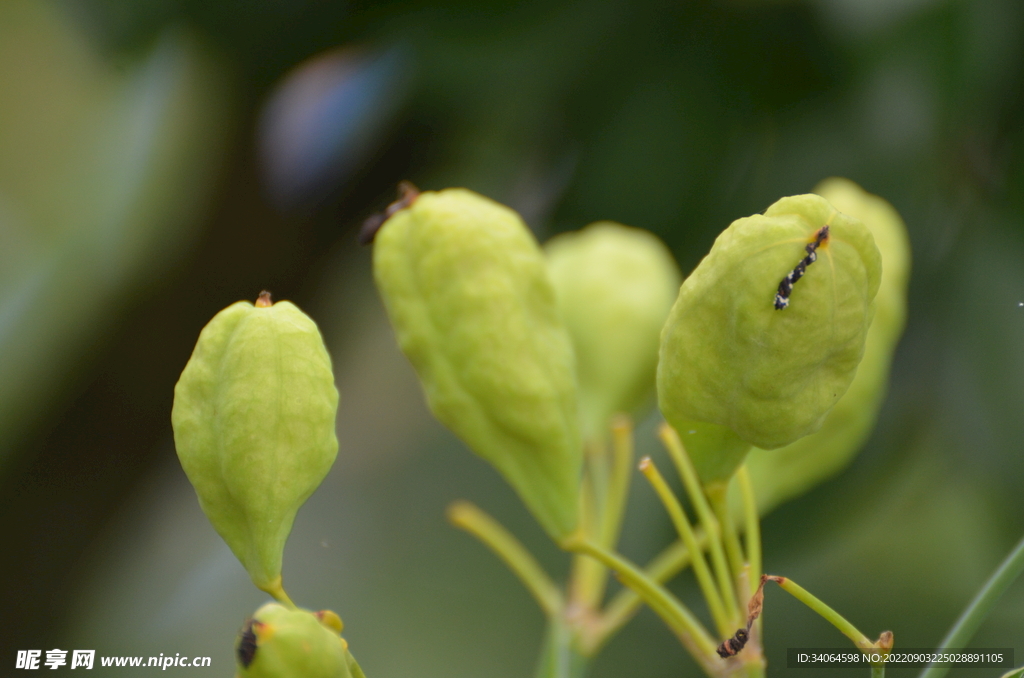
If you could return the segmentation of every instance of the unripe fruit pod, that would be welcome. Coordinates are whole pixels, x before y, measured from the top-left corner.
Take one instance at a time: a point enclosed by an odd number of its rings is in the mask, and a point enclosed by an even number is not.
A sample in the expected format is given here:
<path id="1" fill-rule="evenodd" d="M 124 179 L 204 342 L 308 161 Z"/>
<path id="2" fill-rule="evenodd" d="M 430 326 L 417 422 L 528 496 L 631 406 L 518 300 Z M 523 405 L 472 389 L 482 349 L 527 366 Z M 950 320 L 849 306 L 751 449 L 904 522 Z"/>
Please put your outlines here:
<path id="1" fill-rule="evenodd" d="M 844 468 L 863 444 L 873 428 L 886 392 L 889 371 L 894 351 L 904 328 L 906 316 L 906 296 L 910 270 L 910 244 L 903 221 L 892 205 L 881 198 L 866 192 L 854 183 L 845 179 L 833 178 L 820 183 L 814 190 L 841 211 L 859 218 L 871 231 L 883 261 L 880 287 L 875 299 L 876 311 L 866 339 L 864 355 L 854 379 L 846 393 L 828 414 L 820 430 L 787 446 L 774 450 L 752 450 L 747 461 L 760 510 L 766 512 L 775 506 L 806 491 Z"/>
<path id="2" fill-rule="evenodd" d="M 561 315 L 572 338 L 576 360 L 583 430 L 587 439 L 605 438 L 611 416 L 617 412 L 635 414 L 653 399 L 661 329 L 678 292 L 681 276 L 672 254 L 656 236 L 649 232 L 611 222 L 598 222 L 579 231 L 561 234 L 547 242 L 544 248 Z"/>
<path id="3" fill-rule="evenodd" d="M 852 382 L 862 355 L 881 275 L 881 259 L 871 233 L 859 220 L 839 212 L 816 194 L 781 198 L 763 214 L 737 220 L 718 237 L 711 251 L 684 282 L 663 331 L 658 376 L 659 405 L 668 422 L 678 430 L 704 482 L 726 480 L 744 458 L 741 451 L 724 463 L 714 446 L 694 446 L 686 440 L 691 421 L 723 428 L 745 443 L 767 449 L 781 447 L 815 431 Z M 792 286 L 788 307 L 779 310 L 774 302 L 781 283 L 813 250 L 818 261 L 805 266 L 805 276 Z M 824 238 L 822 227 L 830 227 Z"/>
<path id="4" fill-rule="evenodd" d="M 545 529 L 558 540 L 576 527 L 579 479 L 582 460 L 573 354 L 569 336 L 558 314 L 544 258 L 532 234 L 514 211 L 463 188 L 421 193 L 409 206 L 394 213 L 382 226 L 374 243 L 374 275 L 400 346 L 416 370 L 433 414 L 503 475 Z"/>
<path id="5" fill-rule="evenodd" d="M 326 476 L 337 454 L 335 420 L 338 400 L 329 357 L 315 323 L 289 301 L 272 304 L 265 292 L 257 303 L 239 302 L 218 313 L 202 331 L 193 353 L 176 386 L 172 415 L 175 443 L 181 464 L 195 489 L 203 511 L 260 588 L 282 599 L 281 568 L 283 549 L 297 510 Z"/>
<path id="6" fill-rule="evenodd" d="M 260 608 L 245 624 L 236 642 L 236 674 L 238 678 L 364 678 L 363 673 L 348 650 L 347 643 L 340 636 L 340 620 L 334 612 L 326 611 L 314 613 L 307 610 L 288 608 L 277 603 L 270 603 Z"/>

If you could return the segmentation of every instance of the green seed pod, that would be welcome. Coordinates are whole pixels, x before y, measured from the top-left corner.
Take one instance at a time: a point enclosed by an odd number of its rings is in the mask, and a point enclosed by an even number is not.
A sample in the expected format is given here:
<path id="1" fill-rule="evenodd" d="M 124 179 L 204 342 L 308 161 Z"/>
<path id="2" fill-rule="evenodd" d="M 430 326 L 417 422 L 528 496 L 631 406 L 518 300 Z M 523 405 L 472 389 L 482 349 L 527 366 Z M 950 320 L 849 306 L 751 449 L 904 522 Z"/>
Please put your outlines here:
<path id="1" fill-rule="evenodd" d="M 784 446 L 817 430 L 829 411 L 848 389 L 861 359 L 881 273 L 881 260 L 870 231 L 858 220 L 838 211 L 817 195 L 801 195 L 780 199 L 763 214 L 737 220 L 718 237 L 711 251 L 684 282 L 663 331 L 658 376 L 659 405 L 666 418 L 680 433 L 705 483 L 727 479 L 743 459 L 735 440 L 767 449 Z M 686 439 L 693 421 L 729 429 L 721 435 L 703 435 L 703 439 L 725 438 L 724 446 L 734 451 L 725 464 L 715 446 L 694 445 Z"/>
<path id="2" fill-rule="evenodd" d="M 562 234 L 545 243 L 548 265 L 562 317 L 569 331 L 575 350 L 583 430 L 588 439 L 605 437 L 611 416 L 618 412 L 633 414 L 652 401 L 661 329 L 678 292 L 681 276 L 674 259 L 663 243 L 651 233 L 612 222 L 598 222 L 580 231 Z"/>
<path id="3" fill-rule="evenodd" d="M 269 293 L 263 293 L 257 303 L 238 302 L 218 313 L 202 331 L 192 355 L 176 386 L 172 417 L 176 448 L 182 465 L 197 494 L 202 510 L 248 571 L 255 585 L 282 600 L 281 577 L 282 552 L 297 510 L 323 480 L 334 461 L 338 447 L 334 428 L 338 399 L 329 358 L 315 323 L 288 301 L 271 305 Z"/>
<path id="4" fill-rule="evenodd" d="M 575 529 L 582 457 L 572 345 L 557 310 L 545 260 L 532 234 L 514 211 L 465 189 L 452 189 L 424 193 L 389 217 L 376 235 L 374 249 L 374 276 L 401 348 L 416 369 L 433 414 L 503 474 L 544 528 L 557 540 Z"/>
<path id="5" fill-rule="evenodd" d="M 246 622 L 236 642 L 236 665 L 238 678 L 363 678 L 362 672 L 348 651 L 346 640 L 340 637 L 341 626 L 339 617 L 331 611 L 311 612 L 307 610 L 289 608 L 277 603 L 270 603 L 260 608 L 253 617 Z"/>
<path id="6" fill-rule="evenodd" d="M 881 283 L 875 300 L 876 312 L 867 336 L 864 355 L 855 377 L 847 392 L 828 414 L 820 430 L 787 446 L 773 450 L 753 449 L 747 461 L 760 509 L 764 512 L 789 499 L 799 495 L 838 472 L 848 464 L 870 434 L 885 396 L 892 356 L 904 328 L 906 315 L 906 295 L 910 269 L 910 247 L 905 227 L 898 213 L 888 202 L 864 191 L 854 183 L 844 179 L 834 178 L 820 183 L 814 190 L 842 212 L 859 218 L 871 230 L 883 261 Z"/>

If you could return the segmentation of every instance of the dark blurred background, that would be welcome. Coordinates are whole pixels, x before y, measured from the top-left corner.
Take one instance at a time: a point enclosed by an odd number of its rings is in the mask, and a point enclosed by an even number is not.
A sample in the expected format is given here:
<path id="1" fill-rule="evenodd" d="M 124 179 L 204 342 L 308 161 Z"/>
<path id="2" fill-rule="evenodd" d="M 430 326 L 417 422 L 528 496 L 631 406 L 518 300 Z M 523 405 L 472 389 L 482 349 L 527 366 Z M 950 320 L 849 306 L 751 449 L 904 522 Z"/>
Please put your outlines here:
<path id="1" fill-rule="evenodd" d="M 342 400 L 337 427 L 342 450 L 328 479 L 300 512 L 285 555 L 286 584 L 299 605 L 339 611 L 353 650 L 369 677 L 532 676 L 542 630 L 541 615 L 521 587 L 483 547 L 445 523 L 442 510 L 455 498 L 472 498 L 518 533 L 559 577 L 567 566 L 495 474 L 428 416 L 411 369 L 398 352 L 372 284 L 368 252 L 354 241 L 361 220 L 388 204 L 402 178 L 429 190 L 464 185 L 519 209 L 541 239 L 603 218 L 653 230 L 672 247 L 684 271 L 690 271 L 725 225 L 836 174 L 890 200 L 907 220 L 914 258 L 908 321 L 879 427 L 849 470 L 764 519 L 765 567 L 803 583 L 871 636 L 891 628 L 900 647 L 932 647 L 1024 529 L 1024 6 L 1017 0 L 775 0 L 451 2 L 5 0 L 0 6 L 0 503 L 1 655 L 10 672 L 16 649 L 95 649 L 98 655 L 210 655 L 212 669 L 177 669 L 195 675 L 232 675 L 232 640 L 239 625 L 264 599 L 205 520 L 175 457 L 169 423 L 172 389 L 201 328 L 220 308 L 265 289 L 296 302 L 319 322 L 333 356 Z M 595 661 L 593 677 L 698 675 L 675 638 L 646 610 Z M 779 591 L 769 591 L 764 623 L 771 675 L 784 675 L 786 646 L 846 646 L 836 630 Z M 670 527 L 646 486 L 635 484 L 622 550 L 641 562 L 671 540 Z M 1024 582 L 1017 582 L 976 637 L 977 647 L 1014 647 L 1024 663 Z M 640 452 L 656 452 L 651 419 L 638 432 Z M 684 599 L 695 599 L 686 575 L 675 586 Z"/>

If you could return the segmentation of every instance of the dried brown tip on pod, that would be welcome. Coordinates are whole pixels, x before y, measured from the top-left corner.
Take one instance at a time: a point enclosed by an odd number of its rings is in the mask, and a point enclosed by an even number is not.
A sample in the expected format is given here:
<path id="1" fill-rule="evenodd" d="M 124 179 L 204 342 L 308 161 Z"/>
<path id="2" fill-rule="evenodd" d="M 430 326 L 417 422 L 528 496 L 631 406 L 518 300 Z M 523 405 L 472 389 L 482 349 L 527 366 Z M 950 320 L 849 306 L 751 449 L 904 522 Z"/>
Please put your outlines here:
<path id="1" fill-rule="evenodd" d="M 410 182 L 402 180 L 397 186 L 398 198 L 387 207 L 384 213 L 375 213 L 365 220 L 358 235 L 358 242 L 362 245 L 367 245 L 373 242 L 377 233 L 386 221 L 397 212 L 410 206 L 414 203 L 420 192 L 416 186 Z"/>
<path id="2" fill-rule="evenodd" d="M 357 238 L 360 245 L 367 245 L 372 243 L 378 231 L 387 219 L 383 213 L 376 213 L 371 215 L 364 221 Z"/>
<path id="3" fill-rule="evenodd" d="M 894 643 L 894 637 L 892 631 L 883 631 L 875 645 L 883 651 L 891 651 Z"/>
<path id="4" fill-rule="evenodd" d="M 314 615 L 322 625 L 333 630 L 339 634 L 343 631 L 344 625 L 340 617 L 334 612 L 330 610 L 322 610 L 314 613 Z"/>
<path id="5" fill-rule="evenodd" d="M 398 195 L 398 199 L 389 205 L 385 211 L 385 217 L 388 218 L 401 209 L 409 208 L 420 194 L 419 190 L 415 185 L 408 181 L 402 180 L 398 185 L 397 189 Z"/>
<path id="6" fill-rule="evenodd" d="M 745 627 L 738 629 L 732 637 L 724 641 L 715 651 L 724 659 L 734 656 L 744 648 L 749 639 L 751 629 L 755 620 L 759 617 L 762 611 L 764 596 L 763 591 L 766 581 L 780 579 L 767 575 L 762 575 L 758 588 L 751 598 L 748 604 L 748 619 Z"/>
<path id="7" fill-rule="evenodd" d="M 248 668 L 254 658 L 257 647 L 257 639 L 253 628 L 258 622 L 251 618 L 246 621 L 236 651 L 239 662 L 243 668 Z"/>
<path id="8" fill-rule="evenodd" d="M 270 291 L 264 290 L 260 292 L 254 306 L 261 308 L 271 307 L 273 304 Z"/>
<path id="9" fill-rule="evenodd" d="M 752 596 L 748 604 L 748 628 L 760 615 L 763 608 L 764 594 L 763 592 L 765 583 L 768 579 L 768 575 L 762 575 L 758 588 Z"/>

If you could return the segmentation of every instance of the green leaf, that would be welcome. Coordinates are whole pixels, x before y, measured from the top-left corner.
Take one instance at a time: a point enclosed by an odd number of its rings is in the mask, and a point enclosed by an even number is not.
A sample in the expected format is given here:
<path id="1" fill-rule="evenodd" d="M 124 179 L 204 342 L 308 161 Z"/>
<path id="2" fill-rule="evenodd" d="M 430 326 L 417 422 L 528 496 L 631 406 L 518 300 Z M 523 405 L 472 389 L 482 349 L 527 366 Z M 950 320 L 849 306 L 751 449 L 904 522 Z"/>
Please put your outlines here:
<path id="1" fill-rule="evenodd" d="M 0 468 L 44 408 L 65 395 L 76 365 L 124 310 L 125 302 L 173 269 L 194 239 L 230 136 L 224 132 L 229 88 L 214 60 L 181 28 L 165 32 L 141 57 L 116 64 L 106 61 L 60 4 L 19 0 L 0 2 L 0 196 L 0 352 Z"/>

